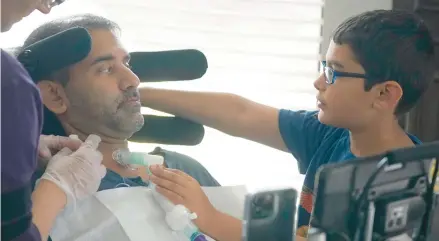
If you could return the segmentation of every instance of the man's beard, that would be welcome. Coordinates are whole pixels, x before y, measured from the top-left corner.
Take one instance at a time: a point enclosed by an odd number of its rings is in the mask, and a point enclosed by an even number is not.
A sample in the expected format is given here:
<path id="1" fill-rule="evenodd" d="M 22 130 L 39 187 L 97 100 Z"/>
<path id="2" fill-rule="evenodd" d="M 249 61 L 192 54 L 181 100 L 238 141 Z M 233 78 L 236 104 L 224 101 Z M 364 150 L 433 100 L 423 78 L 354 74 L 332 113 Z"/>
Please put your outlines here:
<path id="1" fill-rule="evenodd" d="M 98 134 L 107 134 L 105 133 L 96 133 L 97 132 L 106 132 L 111 131 L 113 135 L 117 135 L 118 138 L 123 138 L 127 139 L 142 128 L 144 124 L 144 118 L 140 111 L 140 107 L 131 107 L 119 106 L 121 102 L 125 99 L 122 97 L 115 101 L 110 105 L 105 105 L 100 102 L 95 100 L 87 95 L 78 95 L 76 94 L 68 96 L 70 101 L 69 112 L 69 118 L 72 126 L 81 130 L 82 131 L 91 132 L 86 134 L 90 134 L 94 133 Z"/>
<path id="2" fill-rule="evenodd" d="M 107 123 L 118 130 L 134 134 L 136 132 L 137 132 L 143 127 L 144 123 L 144 118 L 139 109 L 139 111 L 134 112 L 131 110 L 126 111 L 121 109 L 115 113 L 117 114 L 112 116 L 112 118 L 109 118 L 110 122 Z"/>
<path id="3" fill-rule="evenodd" d="M 130 100 L 136 99 L 140 99 L 139 93 L 136 88 L 131 88 L 123 92 L 122 96 L 117 100 L 118 106 L 116 113 L 116 116 L 120 116 L 121 121 L 119 123 L 119 128 L 131 130 L 132 134 L 138 131 L 143 127 L 144 123 L 144 119 L 141 113 L 141 107 L 140 103 L 134 102 L 136 103 L 126 103 Z"/>

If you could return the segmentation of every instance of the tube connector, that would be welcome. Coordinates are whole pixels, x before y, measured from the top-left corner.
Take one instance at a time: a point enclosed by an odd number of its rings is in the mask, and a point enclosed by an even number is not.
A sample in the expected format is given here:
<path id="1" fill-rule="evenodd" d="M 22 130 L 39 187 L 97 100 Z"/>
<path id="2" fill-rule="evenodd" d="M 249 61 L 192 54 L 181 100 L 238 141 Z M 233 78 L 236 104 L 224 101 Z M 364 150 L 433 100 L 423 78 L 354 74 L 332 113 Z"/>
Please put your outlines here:
<path id="1" fill-rule="evenodd" d="M 192 223 L 192 220 L 196 219 L 197 217 L 196 213 L 190 213 L 188 209 L 182 205 L 175 205 L 171 211 L 166 213 L 166 221 L 170 228 L 174 231 L 182 231 Z"/>
<path id="2" fill-rule="evenodd" d="M 156 155 L 151 155 L 146 153 L 138 152 L 131 152 L 128 150 L 120 149 L 116 149 L 112 154 L 112 158 L 117 162 L 122 165 L 136 166 L 145 166 L 147 167 L 153 165 L 157 165 L 157 164 L 161 165 L 164 163 L 164 159 L 162 156 Z"/>

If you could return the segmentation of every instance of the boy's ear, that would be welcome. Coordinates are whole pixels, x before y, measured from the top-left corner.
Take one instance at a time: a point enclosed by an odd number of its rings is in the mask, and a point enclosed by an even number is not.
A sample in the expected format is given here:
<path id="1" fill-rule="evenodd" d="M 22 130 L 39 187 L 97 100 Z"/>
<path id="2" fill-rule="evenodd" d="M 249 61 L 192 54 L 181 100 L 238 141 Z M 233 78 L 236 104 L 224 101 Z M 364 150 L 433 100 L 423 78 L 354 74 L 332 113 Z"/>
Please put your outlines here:
<path id="1" fill-rule="evenodd" d="M 390 109 L 394 110 L 397 106 L 402 97 L 403 93 L 403 91 L 400 85 L 395 81 L 387 81 L 385 82 L 377 85 L 373 87 L 374 91 L 376 95 L 376 100 L 374 103 L 374 107 L 381 109 Z"/>
<path id="2" fill-rule="evenodd" d="M 42 96 L 43 104 L 51 111 L 58 115 L 66 112 L 68 107 L 68 100 L 65 94 L 64 87 L 60 84 L 52 81 L 44 80 L 39 82 L 38 81 L 37 85 L 40 90 Z"/>

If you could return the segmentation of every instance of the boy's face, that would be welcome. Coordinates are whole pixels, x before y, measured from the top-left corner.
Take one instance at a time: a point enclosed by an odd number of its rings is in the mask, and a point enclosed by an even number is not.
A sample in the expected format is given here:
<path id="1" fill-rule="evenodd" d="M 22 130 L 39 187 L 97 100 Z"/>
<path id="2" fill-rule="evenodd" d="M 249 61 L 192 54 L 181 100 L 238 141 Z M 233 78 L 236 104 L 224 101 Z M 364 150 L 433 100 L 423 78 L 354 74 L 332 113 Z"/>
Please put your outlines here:
<path id="1" fill-rule="evenodd" d="M 343 77 L 337 77 L 334 83 L 330 84 L 326 83 L 326 77 L 323 72 L 313 84 L 318 91 L 317 99 L 319 111 L 318 118 L 322 123 L 338 127 L 352 129 L 362 128 L 375 122 L 381 114 L 392 112 L 392 107 L 389 103 L 387 94 L 383 97 L 381 92 L 386 89 L 388 82 L 374 86 L 370 91 L 365 91 L 365 79 L 361 78 Z M 338 45 L 331 41 L 326 56 L 326 66 L 332 69 L 336 72 L 343 72 L 361 74 L 365 74 L 365 70 L 357 61 L 351 49 L 348 45 Z"/>

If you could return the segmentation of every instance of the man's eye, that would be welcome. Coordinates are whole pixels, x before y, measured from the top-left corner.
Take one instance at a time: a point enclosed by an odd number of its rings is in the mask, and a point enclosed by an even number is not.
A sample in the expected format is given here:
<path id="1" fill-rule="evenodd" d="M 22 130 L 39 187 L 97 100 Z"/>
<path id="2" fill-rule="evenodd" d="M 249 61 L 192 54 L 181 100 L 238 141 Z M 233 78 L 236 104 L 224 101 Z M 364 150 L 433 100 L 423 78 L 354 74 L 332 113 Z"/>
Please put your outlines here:
<path id="1" fill-rule="evenodd" d="M 102 67 L 98 69 L 98 72 L 101 73 L 111 73 L 112 71 L 112 67 Z"/>

